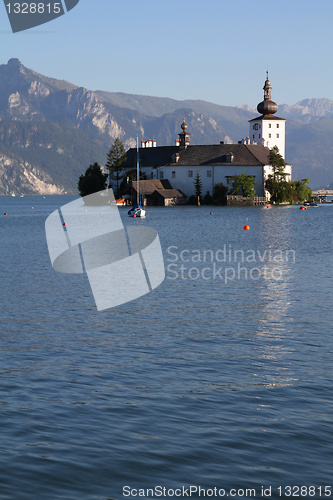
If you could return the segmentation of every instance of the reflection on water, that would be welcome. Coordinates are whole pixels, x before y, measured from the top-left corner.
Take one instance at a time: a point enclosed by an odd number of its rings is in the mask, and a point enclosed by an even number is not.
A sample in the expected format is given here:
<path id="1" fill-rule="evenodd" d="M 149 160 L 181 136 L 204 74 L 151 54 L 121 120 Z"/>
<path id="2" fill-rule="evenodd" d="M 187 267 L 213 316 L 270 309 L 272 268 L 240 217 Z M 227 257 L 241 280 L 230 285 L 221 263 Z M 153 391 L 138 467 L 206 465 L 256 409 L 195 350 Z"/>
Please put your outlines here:
<path id="1" fill-rule="evenodd" d="M 272 217 L 271 211 L 262 209 L 260 213 L 263 225 L 260 244 L 264 247 L 277 249 L 281 250 L 280 257 L 265 263 L 269 271 L 266 275 L 266 279 L 258 285 L 257 290 L 260 307 L 260 318 L 258 322 L 258 330 L 256 336 L 256 358 L 253 362 L 253 376 L 257 383 L 267 388 L 290 386 L 297 381 L 290 360 L 294 349 L 290 343 L 290 338 L 288 334 L 293 318 L 288 314 L 293 300 L 292 278 L 297 258 L 297 248 L 293 246 L 292 231 L 290 220 L 293 214 L 289 209 L 283 209 L 279 212 L 275 212 L 276 217 Z M 259 404 L 259 408 L 265 408 L 265 405 Z"/>

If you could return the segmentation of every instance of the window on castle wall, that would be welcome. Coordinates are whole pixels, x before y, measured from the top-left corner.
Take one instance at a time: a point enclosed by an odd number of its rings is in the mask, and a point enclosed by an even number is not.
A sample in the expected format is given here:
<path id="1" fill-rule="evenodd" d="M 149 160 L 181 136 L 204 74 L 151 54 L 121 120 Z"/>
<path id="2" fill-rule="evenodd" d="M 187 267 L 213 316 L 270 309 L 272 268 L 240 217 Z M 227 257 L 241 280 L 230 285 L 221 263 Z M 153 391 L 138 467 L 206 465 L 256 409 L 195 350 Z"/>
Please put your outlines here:
<path id="1" fill-rule="evenodd" d="M 259 124 L 259 129 L 261 129 L 261 124 Z"/>
<path id="2" fill-rule="evenodd" d="M 269 122 L 268 127 L 269 128 L 271 128 L 271 124 Z"/>
<path id="3" fill-rule="evenodd" d="M 172 178 L 175 178 L 176 176 L 176 172 L 174 171 L 172 171 Z"/>
<path id="4" fill-rule="evenodd" d="M 193 172 L 194 171 L 190 170 L 188 172 L 188 177 L 193 177 Z"/>
<path id="5" fill-rule="evenodd" d="M 163 171 L 160 171 L 160 179 L 163 179 L 164 178 L 164 174 Z"/>
<path id="6" fill-rule="evenodd" d="M 279 134 L 276 134 L 276 137 L 279 138 Z"/>
<path id="7" fill-rule="evenodd" d="M 261 136 L 259 133 L 259 138 L 260 140 Z"/>
<path id="8" fill-rule="evenodd" d="M 211 177 L 212 175 L 212 171 L 211 170 L 207 170 L 207 177 Z"/>
<path id="9" fill-rule="evenodd" d="M 277 123 L 276 128 L 279 128 L 279 124 L 278 125 Z"/>
<path id="10" fill-rule="evenodd" d="M 258 126 L 257 122 L 254 126 L 254 129 L 257 130 L 258 130 Z"/>

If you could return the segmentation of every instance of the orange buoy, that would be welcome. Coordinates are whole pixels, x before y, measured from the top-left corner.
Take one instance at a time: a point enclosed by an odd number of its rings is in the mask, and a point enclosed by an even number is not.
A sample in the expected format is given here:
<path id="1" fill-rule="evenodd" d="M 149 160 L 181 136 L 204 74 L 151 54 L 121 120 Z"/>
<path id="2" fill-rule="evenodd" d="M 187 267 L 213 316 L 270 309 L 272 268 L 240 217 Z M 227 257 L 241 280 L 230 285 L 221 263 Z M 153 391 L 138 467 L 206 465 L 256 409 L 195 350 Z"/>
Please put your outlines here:
<path id="1" fill-rule="evenodd" d="M 242 229 L 246 230 L 250 230 L 250 226 L 248 225 L 244 225 L 244 228 Z"/>

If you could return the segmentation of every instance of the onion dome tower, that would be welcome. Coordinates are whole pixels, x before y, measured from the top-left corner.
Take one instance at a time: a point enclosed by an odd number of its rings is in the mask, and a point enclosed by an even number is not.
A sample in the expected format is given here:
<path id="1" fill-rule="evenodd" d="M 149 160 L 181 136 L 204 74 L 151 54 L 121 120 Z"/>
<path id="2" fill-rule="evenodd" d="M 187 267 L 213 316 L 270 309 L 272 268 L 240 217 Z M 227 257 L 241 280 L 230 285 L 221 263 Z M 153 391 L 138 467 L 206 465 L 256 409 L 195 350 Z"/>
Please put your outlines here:
<path id="1" fill-rule="evenodd" d="M 264 100 L 259 103 L 256 110 L 262 115 L 249 121 L 250 127 L 250 131 L 249 135 L 251 144 L 263 145 L 271 149 L 275 146 L 279 147 L 279 151 L 283 158 L 285 157 L 285 119 L 274 116 L 278 109 L 278 105 L 271 99 L 271 93 L 272 87 L 268 75 L 268 70 L 266 73 L 266 80 L 263 88 L 264 92 Z"/>
<path id="2" fill-rule="evenodd" d="M 277 112 L 278 108 L 277 104 L 273 101 L 271 99 L 271 91 L 272 87 L 268 77 L 268 71 L 267 69 L 266 75 L 266 79 L 265 84 L 263 88 L 264 92 L 264 100 L 258 104 L 257 109 L 258 112 L 263 115 L 272 115 Z"/>
<path id="3" fill-rule="evenodd" d="M 179 133 L 179 149 L 182 150 L 186 149 L 189 145 L 190 141 L 189 136 L 190 138 L 190 134 L 186 131 L 187 129 L 187 125 L 185 121 L 185 117 L 184 116 L 183 122 L 181 126 L 182 132 Z"/>

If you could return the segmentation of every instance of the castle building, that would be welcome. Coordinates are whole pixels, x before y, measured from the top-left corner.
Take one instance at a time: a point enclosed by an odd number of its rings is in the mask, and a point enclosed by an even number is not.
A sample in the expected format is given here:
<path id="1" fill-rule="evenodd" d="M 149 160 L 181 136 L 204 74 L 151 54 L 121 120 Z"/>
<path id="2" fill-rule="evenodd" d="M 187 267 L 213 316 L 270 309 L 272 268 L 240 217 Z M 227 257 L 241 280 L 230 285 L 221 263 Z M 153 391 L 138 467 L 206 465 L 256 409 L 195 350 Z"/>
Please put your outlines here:
<path id="1" fill-rule="evenodd" d="M 195 194 L 194 180 L 198 172 L 202 185 L 202 195 L 213 194 L 215 184 L 220 183 L 230 187 L 232 180 L 232 176 L 246 173 L 247 175 L 254 176 L 256 196 L 269 199 L 270 195 L 265 188 L 265 182 L 272 170 L 269 160 L 270 149 L 277 146 L 281 155 L 285 157 L 285 119 L 274 116 L 278 108 L 277 104 L 271 100 L 271 85 L 267 75 L 264 87 L 264 100 L 258 104 L 257 110 L 261 115 L 249 121 L 250 127 L 250 136 L 235 144 L 230 144 L 194 145 L 190 145 L 190 134 L 184 117 L 179 136 L 174 146 L 156 146 L 156 142 L 150 147 L 150 142 L 146 142 L 139 150 L 140 168 L 146 175 L 146 180 L 159 180 L 168 181 L 170 188 L 179 190 L 188 197 Z M 127 151 L 126 160 L 124 166 L 127 169 L 135 168 L 137 155 L 135 147 Z M 290 181 L 292 168 L 288 163 L 285 170 Z"/>

